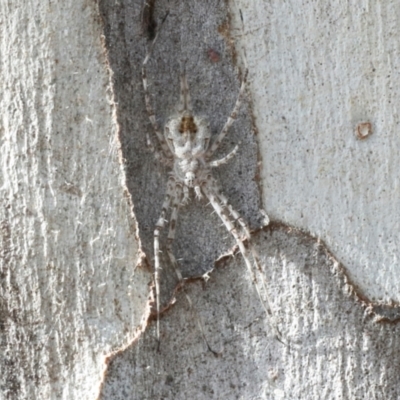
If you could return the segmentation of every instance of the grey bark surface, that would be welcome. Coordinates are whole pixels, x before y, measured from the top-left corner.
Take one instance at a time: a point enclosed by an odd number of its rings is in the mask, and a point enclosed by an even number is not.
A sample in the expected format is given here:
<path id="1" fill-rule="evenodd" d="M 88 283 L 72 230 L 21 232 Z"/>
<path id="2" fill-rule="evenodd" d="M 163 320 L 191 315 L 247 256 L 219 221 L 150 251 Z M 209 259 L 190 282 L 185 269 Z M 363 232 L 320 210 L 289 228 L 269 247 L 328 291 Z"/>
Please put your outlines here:
<path id="1" fill-rule="evenodd" d="M 271 319 L 265 316 L 250 277 L 239 254 L 223 268 L 212 271 L 210 281 L 205 284 L 187 285 L 190 298 L 195 303 L 193 312 L 186 304 L 185 296 L 171 297 L 175 276 L 164 259 L 163 304 L 176 301 L 172 309 L 166 312 L 161 322 L 161 353 L 155 352 L 157 344 L 153 325 L 131 348 L 113 358 L 109 366 L 101 394 L 103 399 L 202 398 L 284 399 L 309 398 L 398 398 L 397 380 L 399 353 L 396 325 L 376 324 L 378 319 L 398 319 L 398 307 L 374 305 L 351 284 L 344 269 L 321 242 L 311 238 L 306 233 L 275 225 L 266 231 L 255 234 L 254 241 L 261 256 L 273 310 Z M 220 2 L 159 2 L 155 3 L 154 20 L 159 22 L 169 9 L 169 15 L 161 30 L 147 73 L 157 119 L 161 126 L 173 112 L 178 98 L 178 75 L 184 67 L 187 72 L 195 110 L 209 117 L 214 133 L 221 127 L 235 100 L 238 85 L 233 66 L 244 64 L 236 56 L 243 50 L 235 48 L 240 39 L 246 50 L 246 37 L 237 21 L 231 20 L 228 9 Z M 141 4 L 137 2 L 120 2 L 118 8 L 103 1 L 100 6 L 104 19 L 111 66 L 121 76 L 114 75 L 114 87 L 120 104 L 130 104 L 128 111 L 119 107 L 122 141 L 132 178 L 129 182 L 146 254 L 152 254 L 152 230 L 159 214 L 164 191 L 166 176 L 151 159 L 145 149 L 145 132 L 152 132 L 145 111 L 141 90 L 140 67 L 145 54 L 146 36 L 153 31 L 137 25 L 141 17 Z M 232 146 L 241 139 L 241 151 L 237 158 L 219 173 L 218 177 L 233 206 L 240 210 L 253 228 L 260 226 L 260 203 L 257 184 L 268 182 L 266 175 L 259 183 L 252 111 L 249 103 L 243 110 L 226 141 Z M 181 210 L 175 248 L 184 276 L 197 276 L 210 269 L 212 262 L 227 251 L 233 242 L 203 205 L 197 203 Z M 221 351 L 221 357 L 217 359 L 207 350 L 196 322 L 197 312 L 205 325 L 206 335 L 214 350 Z M 282 333 L 286 346 L 275 340 L 272 325 L 276 325 Z M 253 77 L 249 86 L 261 90 L 265 80 L 258 81 Z M 140 90 L 130 92 L 126 80 L 133 80 Z M 251 22 L 245 26 L 252 32 Z"/>
<path id="2" fill-rule="evenodd" d="M 252 32 L 270 32 L 246 19 L 256 9 L 261 19 L 269 15 L 261 1 L 258 8 L 241 2 L 156 0 L 154 10 L 143 19 L 143 0 L 99 1 L 71 0 L 49 3 L 16 1 L 0 4 L 1 36 L 1 168 L 0 331 L 0 399 L 221 399 L 399 399 L 400 391 L 398 383 L 400 354 L 398 308 L 395 304 L 374 304 L 348 277 L 347 266 L 340 263 L 321 240 L 313 238 L 309 233 L 275 222 L 263 228 L 262 195 L 267 203 L 271 182 L 265 169 L 268 139 L 260 111 L 272 77 L 257 70 L 258 42 L 250 38 Z M 273 315 L 267 317 L 255 289 L 255 284 L 231 238 L 209 205 L 194 200 L 180 211 L 174 250 L 187 281 L 184 288 L 194 304 L 190 309 L 170 265 L 163 256 L 162 290 L 161 349 L 157 352 L 154 316 L 150 314 L 152 273 L 153 257 L 153 230 L 160 213 L 168 171 L 156 161 L 146 145 L 146 133 L 152 133 L 145 107 L 140 70 L 150 38 L 154 34 L 153 17 L 158 24 L 169 10 L 148 66 L 148 78 L 157 119 L 161 126 L 174 111 L 179 98 L 179 74 L 186 69 L 195 112 L 208 117 L 214 135 L 220 131 L 236 100 L 243 69 L 243 48 L 249 56 L 250 77 L 248 97 L 216 158 L 225 154 L 240 142 L 238 156 L 214 172 L 225 194 L 254 230 L 252 241 L 261 259 L 262 273 L 257 274 L 258 285 L 265 278 Z M 208 351 L 197 324 L 200 316 L 207 338 L 219 357 Z M 238 21 L 238 7 L 244 10 L 245 32 Z M 274 329 L 280 329 L 284 345 L 275 338 Z M 208 270 L 210 280 L 199 278 Z M 271 212 L 279 219 L 279 206 Z M 278 24 L 273 32 L 281 38 Z M 290 93 L 287 87 L 281 98 Z"/>
<path id="3" fill-rule="evenodd" d="M 162 130 L 167 119 L 175 113 L 179 102 L 180 74 L 186 70 L 194 112 L 208 118 L 213 135 L 219 133 L 232 110 L 240 88 L 240 74 L 233 61 L 234 48 L 226 45 L 227 38 L 217 32 L 225 30 L 225 35 L 229 35 L 227 10 L 223 2 L 157 2 L 154 17 L 159 23 L 169 10 L 169 14 L 161 29 L 147 69 L 147 73 L 153 105 L 157 120 Z M 128 185 L 134 204 L 143 248 L 148 255 L 152 257 L 154 226 L 161 212 L 161 206 L 165 196 L 168 173 L 162 163 L 157 163 L 154 156 L 146 145 L 146 133 L 150 134 L 155 145 L 156 139 L 145 108 L 141 74 L 146 51 L 151 42 L 147 40 L 147 31 L 141 22 L 144 2 L 138 1 L 123 1 L 116 5 L 106 1 L 100 1 L 100 9 L 105 23 L 105 34 L 110 66 L 113 71 L 113 89 L 116 97 L 118 118 L 123 155 L 125 159 Z M 237 160 L 213 170 L 213 174 L 220 181 L 223 191 L 236 209 L 240 211 L 253 228 L 259 226 L 262 217 L 259 213 L 260 195 L 255 177 L 257 172 L 257 142 L 252 128 L 248 102 L 244 101 L 236 122 L 214 158 L 220 158 L 232 150 L 236 144 L 241 143 Z M 198 275 L 212 268 L 213 262 L 232 241 L 215 215 L 211 215 L 212 209 L 204 203 L 193 201 L 186 207 L 182 208 L 179 214 L 175 248 L 176 257 L 183 258 L 180 262 L 184 275 Z M 217 53 L 219 61 L 215 62 L 210 57 L 210 51 Z"/>
<path id="4" fill-rule="evenodd" d="M 280 225 L 273 224 L 264 230 L 254 234 L 253 241 L 262 258 L 276 324 L 282 333 L 286 346 L 276 340 L 240 256 L 221 259 L 206 285 L 199 282 L 188 285 L 188 292 L 206 327 L 206 334 L 214 349 L 222 352 L 217 359 L 205 346 L 184 296 L 178 294 L 176 304 L 162 319 L 162 350 L 157 354 L 154 333 L 147 331 L 139 342 L 117 357 L 110 363 L 101 399 L 222 399 L 398 399 L 400 395 L 398 382 L 399 360 L 399 326 L 376 323 L 366 304 L 360 301 L 352 287 L 348 285 L 342 267 L 327 250 L 324 244 L 299 231 Z"/>

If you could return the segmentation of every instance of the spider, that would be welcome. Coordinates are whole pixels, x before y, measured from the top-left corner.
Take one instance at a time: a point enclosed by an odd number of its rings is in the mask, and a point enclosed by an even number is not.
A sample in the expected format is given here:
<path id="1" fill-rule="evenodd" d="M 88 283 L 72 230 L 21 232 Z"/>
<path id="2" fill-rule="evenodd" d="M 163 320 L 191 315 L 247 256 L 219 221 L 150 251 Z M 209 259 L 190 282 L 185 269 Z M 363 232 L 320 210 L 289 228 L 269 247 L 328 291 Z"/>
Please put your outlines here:
<path id="1" fill-rule="evenodd" d="M 169 118 L 162 133 L 156 119 L 148 87 L 146 67 L 151 55 L 153 47 L 158 37 L 158 32 L 148 50 L 142 66 L 142 79 L 147 113 L 159 145 L 155 147 L 147 134 L 147 144 L 159 161 L 170 168 L 165 198 L 162 205 L 160 217 L 155 225 L 154 236 L 154 259 L 155 263 L 154 274 L 156 297 L 157 324 L 156 328 L 158 344 L 160 346 L 160 324 L 159 320 L 160 310 L 160 233 L 165 227 L 169 210 L 171 209 L 166 249 L 170 261 L 180 282 L 184 282 L 178 267 L 178 263 L 172 251 L 172 245 L 175 238 L 175 232 L 179 210 L 188 203 L 193 193 L 197 201 L 206 198 L 228 231 L 233 237 L 248 269 L 255 283 L 256 280 L 244 241 L 248 243 L 256 266 L 261 271 L 257 256 L 253 247 L 250 242 L 251 237 L 248 225 L 240 215 L 229 203 L 227 198 L 222 194 L 218 183 L 212 174 L 212 169 L 226 163 L 234 157 L 238 150 L 238 144 L 234 149 L 221 159 L 211 160 L 212 156 L 228 133 L 229 129 L 236 119 L 245 92 L 248 70 L 244 72 L 236 102 L 231 113 L 221 131 L 212 143 L 209 122 L 204 118 L 196 116 L 193 112 L 186 74 L 182 74 L 180 80 L 180 100 L 177 113 Z M 260 292 L 256 283 L 256 289 L 267 315 L 271 316 L 271 308 L 265 306 Z M 198 319 L 200 329 L 209 349 L 215 354 L 206 340 L 200 320 Z M 188 302 L 192 306 L 190 298 L 186 295 Z"/>

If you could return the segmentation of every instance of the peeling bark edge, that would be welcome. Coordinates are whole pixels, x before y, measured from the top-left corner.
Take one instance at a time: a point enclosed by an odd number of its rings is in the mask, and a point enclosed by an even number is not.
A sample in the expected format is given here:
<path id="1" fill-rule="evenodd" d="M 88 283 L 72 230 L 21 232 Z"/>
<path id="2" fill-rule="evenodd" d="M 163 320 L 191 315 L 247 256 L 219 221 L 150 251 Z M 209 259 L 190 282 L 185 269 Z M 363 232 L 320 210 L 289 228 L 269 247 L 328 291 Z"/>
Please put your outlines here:
<path id="1" fill-rule="evenodd" d="M 109 78 L 109 86 L 108 88 L 110 101 L 112 108 L 112 118 L 116 128 L 116 134 L 115 141 L 121 173 L 123 180 L 121 183 L 123 187 L 124 197 L 128 204 L 130 211 L 130 217 L 134 223 L 135 229 L 135 239 L 138 245 L 138 255 L 137 262 L 133 269 L 134 272 L 137 268 L 143 268 L 151 272 L 151 267 L 146 254 L 143 249 L 140 237 L 139 227 L 135 214 L 133 200 L 128 188 L 127 183 L 126 165 L 121 146 L 121 127 L 118 120 L 118 103 L 114 100 L 116 99 L 113 83 L 113 78 L 114 72 L 111 67 L 105 33 L 100 37 L 103 54 L 103 58 Z M 101 376 L 96 399 L 100 399 L 101 394 L 107 377 L 108 366 L 112 359 L 122 353 L 128 348 L 137 342 L 149 324 L 152 306 L 155 302 L 154 293 L 154 281 L 149 286 L 148 298 L 140 323 L 136 328 L 132 338 L 130 341 L 108 354 L 104 358 L 104 367 Z M 96 1 L 96 10 L 98 17 L 98 22 L 103 32 L 105 32 L 105 26 L 104 19 L 100 11 L 98 1 Z"/>
<path id="2" fill-rule="evenodd" d="M 334 266 L 334 271 L 330 272 L 332 276 L 338 275 L 338 287 L 343 291 L 348 292 L 355 301 L 363 307 L 368 314 L 374 316 L 375 322 L 390 323 L 396 323 L 400 322 L 400 304 L 393 303 L 375 303 L 366 296 L 362 291 L 351 279 L 346 268 L 336 257 L 323 240 L 316 238 L 308 232 L 285 224 L 280 222 L 272 222 L 267 226 L 253 233 L 257 234 L 260 230 L 269 231 L 282 230 L 289 234 L 301 236 L 305 239 L 309 240 L 310 244 L 317 245 L 323 248 L 327 255 L 332 261 Z"/>
<path id="3" fill-rule="evenodd" d="M 337 286 L 341 291 L 349 293 L 355 302 L 363 307 L 366 313 L 374 318 L 375 322 L 395 324 L 400 322 L 400 305 L 395 303 L 375 303 L 369 299 L 351 279 L 344 265 L 339 261 L 328 247 L 323 240 L 316 238 L 309 233 L 300 229 L 287 225 L 283 223 L 274 221 L 267 226 L 252 231 L 252 235 L 256 235 L 263 231 L 265 232 L 282 231 L 290 235 L 301 237 L 309 242 L 310 246 L 318 246 L 325 252 L 328 258 L 332 261 L 334 268 L 330 273 L 333 278 L 338 277 Z M 187 278 L 185 281 L 177 284 L 170 298 L 161 311 L 161 316 L 167 313 L 176 303 L 176 297 L 184 285 L 188 285 L 192 283 L 201 281 L 205 286 L 207 281 L 215 268 L 221 268 L 228 267 L 231 260 L 238 252 L 237 245 L 234 245 L 231 249 L 217 259 L 214 264 L 214 268 L 210 270 L 205 274 L 200 276 Z M 156 319 L 156 314 L 153 310 L 149 315 L 148 323 Z"/>
<path id="4" fill-rule="evenodd" d="M 327 257 L 332 261 L 333 267 L 330 271 L 332 278 L 336 278 L 337 286 L 342 293 L 348 293 L 355 303 L 363 308 L 367 315 L 372 316 L 377 323 L 386 323 L 395 324 L 400 321 L 400 306 L 396 304 L 386 304 L 374 303 L 365 296 L 349 277 L 345 267 L 336 258 L 322 240 L 316 238 L 310 234 L 299 229 L 284 224 L 280 222 L 272 222 L 267 226 L 253 231 L 252 234 L 256 235 L 262 232 L 284 231 L 287 234 L 299 237 L 308 242 L 310 247 L 317 247 L 325 253 Z M 176 298 L 184 285 L 188 285 L 200 281 L 205 286 L 208 279 L 215 269 L 229 267 L 229 264 L 238 251 L 236 244 L 229 251 L 222 255 L 215 261 L 214 268 L 203 275 L 189 278 L 184 281 L 177 284 L 169 300 L 161 311 L 161 316 L 166 315 L 177 302 Z M 155 298 L 151 294 L 145 316 L 143 318 L 143 322 L 134 339 L 131 343 L 116 351 L 106 357 L 106 367 L 102 382 L 102 386 L 106 379 L 107 375 L 107 367 L 109 363 L 131 345 L 135 345 L 149 324 L 156 320 L 156 313 L 151 311 L 151 305 Z"/>

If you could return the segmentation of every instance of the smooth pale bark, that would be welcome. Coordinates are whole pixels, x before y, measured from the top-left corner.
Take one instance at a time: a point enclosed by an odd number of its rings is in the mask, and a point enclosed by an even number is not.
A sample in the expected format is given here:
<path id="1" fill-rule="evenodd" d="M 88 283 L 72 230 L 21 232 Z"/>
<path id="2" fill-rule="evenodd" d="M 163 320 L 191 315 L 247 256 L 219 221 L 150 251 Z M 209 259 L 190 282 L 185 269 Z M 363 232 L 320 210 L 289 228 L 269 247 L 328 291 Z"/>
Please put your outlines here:
<path id="1" fill-rule="evenodd" d="M 249 66 L 254 115 L 257 123 L 262 161 L 263 193 L 266 209 L 274 219 L 305 230 L 322 239 L 346 266 L 350 275 L 366 296 L 379 302 L 400 301 L 400 269 L 399 265 L 400 221 L 400 200 L 399 159 L 400 137 L 398 133 L 400 92 L 398 86 L 400 64 L 399 25 L 400 9 L 397 1 L 319 1 L 251 2 L 239 0 L 233 2 L 235 26 L 239 25 L 238 9 L 242 9 L 245 21 L 245 34 L 239 42 L 245 47 Z M 372 129 L 360 140 L 356 132 L 369 124 Z"/>
<path id="2" fill-rule="evenodd" d="M 88 399 L 96 397 L 105 367 L 105 360 L 108 355 L 130 343 L 137 335 L 148 309 L 149 282 L 152 276 L 140 267 L 141 257 L 137 236 L 137 227 L 129 196 L 125 188 L 125 175 L 120 162 L 118 131 L 106 57 L 101 38 L 102 32 L 95 4 L 72 0 L 54 3 L 16 1 L 0 3 L 1 35 L 1 83 L 0 194 L 1 198 L 0 299 L 0 399 Z"/>
<path id="3" fill-rule="evenodd" d="M 151 273 L 142 266 L 152 266 L 153 228 L 161 210 L 167 173 L 146 147 L 146 133 L 153 135 L 144 104 L 140 69 L 152 31 L 151 17 L 143 20 L 142 1 L 86 2 L 80 0 L 29 4 L 19 0 L 0 5 L 2 110 L 1 143 L 1 208 L 0 363 L 0 397 L 8 399 L 89 399 L 97 397 L 104 399 L 255 399 L 398 399 L 399 327 L 384 321 L 398 319 L 398 306 L 374 304 L 370 299 L 397 299 L 396 246 L 383 247 L 391 239 L 395 240 L 396 177 L 389 173 L 397 159 L 387 143 L 396 135 L 385 127 L 394 117 L 395 90 L 389 100 L 376 89 L 373 100 L 367 97 L 365 85 L 372 68 L 395 82 L 395 52 L 384 74 L 367 49 L 375 49 L 374 22 L 379 33 L 390 29 L 392 48 L 399 35 L 391 20 L 390 5 L 380 10 L 378 1 L 363 6 L 323 3 L 231 1 L 229 11 L 224 1 L 155 1 L 154 20 L 159 22 L 169 9 L 147 71 L 157 119 L 161 126 L 172 113 L 179 97 L 179 72 L 186 70 L 195 111 L 209 118 L 213 135 L 221 129 L 236 100 L 245 58 L 249 68 L 248 98 L 216 158 L 225 155 L 241 142 L 237 157 L 214 172 L 225 194 L 253 228 L 253 243 L 261 259 L 263 274 L 257 274 L 258 286 L 265 278 L 264 305 L 268 294 L 273 316 L 267 316 L 240 254 L 235 253 L 234 242 L 208 204 L 193 201 L 180 212 L 174 249 L 185 277 L 196 277 L 210 270 L 208 283 L 193 279 L 184 286 L 195 307 L 191 310 L 182 291 L 175 292 L 176 276 L 163 254 L 162 304 L 171 306 L 161 318 L 161 350 L 157 353 L 154 323 L 148 320 Z M 355 69 L 351 81 L 337 62 L 336 47 L 342 58 L 362 57 L 362 69 Z M 361 142 L 353 136 L 357 123 L 372 122 L 373 135 Z M 383 194 L 379 205 L 363 195 L 370 182 L 377 194 L 392 186 L 392 192 Z M 207 349 L 197 324 L 200 318 L 211 347 L 221 355 L 217 358 Z M 290 224 L 272 223 L 264 229 L 263 207 L 273 218 Z M 357 78 L 360 82 L 360 102 L 350 100 Z M 378 152 L 380 164 L 367 157 L 368 151 Z M 383 98 L 392 105 L 376 111 Z M 337 126 L 340 146 L 331 138 Z M 374 214 L 361 225 L 354 225 L 367 214 Z M 354 152 L 363 152 L 364 156 L 355 163 Z M 357 185 L 346 185 L 350 173 Z M 278 328 L 284 345 L 274 337 Z M 379 88 L 379 80 L 372 79 L 371 86 Z M 388 260 L 378 258 L 387 249 Z M 240 23 L 239 8 L 243 13 L 244 26 Z M 378 245 L 373 237 L 383 235 Z M 352 198 L 354 207 L 346 208 Z"/>

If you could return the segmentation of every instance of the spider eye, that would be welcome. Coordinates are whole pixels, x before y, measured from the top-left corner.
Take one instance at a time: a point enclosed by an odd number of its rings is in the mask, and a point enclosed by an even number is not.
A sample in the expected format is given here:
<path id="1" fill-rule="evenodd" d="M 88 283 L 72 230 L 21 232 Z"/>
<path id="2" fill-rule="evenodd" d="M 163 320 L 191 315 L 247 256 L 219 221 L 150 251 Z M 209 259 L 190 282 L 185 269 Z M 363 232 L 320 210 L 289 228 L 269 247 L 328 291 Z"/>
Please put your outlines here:
<path id="1" fill-rule="evenodd" d="M 181 120 L 181 122 L 179 127 L 179 131 L 182 135 L 184 132 L 195 133 L 197 132 L 197 126 L 194 120 L 193 116 L 189 115 L 184 115 Z"/>

